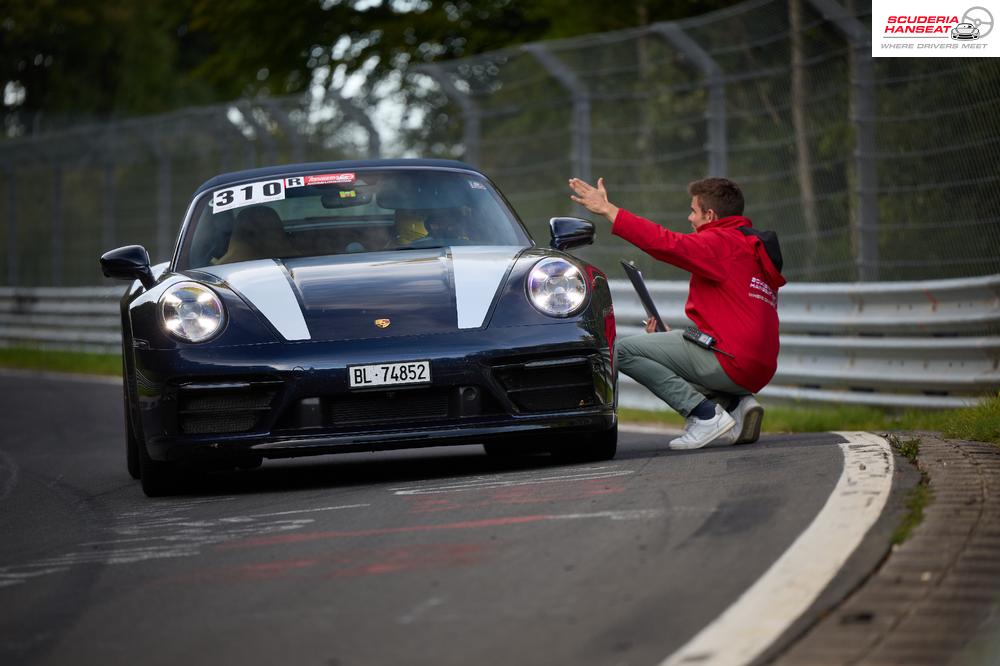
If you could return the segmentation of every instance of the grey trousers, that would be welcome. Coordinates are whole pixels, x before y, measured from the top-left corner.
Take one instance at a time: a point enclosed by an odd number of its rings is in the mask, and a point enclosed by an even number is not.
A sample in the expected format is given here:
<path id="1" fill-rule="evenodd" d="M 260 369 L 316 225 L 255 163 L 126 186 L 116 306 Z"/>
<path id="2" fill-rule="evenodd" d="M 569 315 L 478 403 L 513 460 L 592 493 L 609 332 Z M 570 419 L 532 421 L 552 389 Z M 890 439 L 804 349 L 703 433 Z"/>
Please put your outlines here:
<path id="1" fill-rule="evenodd" d="M 714 353 L 684 339 L 682 330 L 673 330 L 665 333 L 645 333 L 618 340 L 616 352 L 616 366 L 619 371 L 634 379 L 682 415 L 687 416 L 705 397 L 722 399 L 732 396 L 745 396 L 751 393 L 734 383 L 725 373 Z"/>

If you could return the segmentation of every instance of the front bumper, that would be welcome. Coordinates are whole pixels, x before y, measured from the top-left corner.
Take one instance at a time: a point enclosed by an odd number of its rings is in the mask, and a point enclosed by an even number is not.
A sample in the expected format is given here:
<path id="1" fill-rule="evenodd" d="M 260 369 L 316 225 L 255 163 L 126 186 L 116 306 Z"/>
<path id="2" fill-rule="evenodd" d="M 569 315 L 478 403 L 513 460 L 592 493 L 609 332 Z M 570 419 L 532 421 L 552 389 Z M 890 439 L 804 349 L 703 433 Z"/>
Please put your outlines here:
<path id="1" fill-rule="evenodd" d="M 179 350 L 135 350 L 135 395 L 148 453 L 155 461 L 257 455 L 271 458 L 483 442 L 503 437 L 606 430 L 615 425 L 616 389 L 609 348 L 602 331 L 578 322 L 457 332 L 448 334 L 334 342 L 275 343 L 221 347 L 191 345 Z M 428 385 L 349 389 L 347 370 L 348 365 L 419 361 L 431 362 L 431 381 Z"/>

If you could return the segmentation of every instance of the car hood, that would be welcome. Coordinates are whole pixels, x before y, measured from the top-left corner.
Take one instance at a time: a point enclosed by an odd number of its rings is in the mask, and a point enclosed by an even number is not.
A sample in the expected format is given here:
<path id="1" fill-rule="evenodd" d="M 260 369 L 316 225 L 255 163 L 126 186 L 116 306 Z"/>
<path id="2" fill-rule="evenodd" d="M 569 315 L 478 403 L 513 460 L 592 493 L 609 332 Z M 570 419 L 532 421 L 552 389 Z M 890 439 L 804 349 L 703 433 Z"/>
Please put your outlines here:
<path id="1" fill-rule="evenodd" d="M 527 248 L 514 246 L 456 246 L 440 248 L 271 260 L 257 260 L 202 268 L 197 271 L 218 279 L 252 306 L 287 340 L 341 340 L 446 333 L 485 326 L 492 303 L 518 255 Z"/>

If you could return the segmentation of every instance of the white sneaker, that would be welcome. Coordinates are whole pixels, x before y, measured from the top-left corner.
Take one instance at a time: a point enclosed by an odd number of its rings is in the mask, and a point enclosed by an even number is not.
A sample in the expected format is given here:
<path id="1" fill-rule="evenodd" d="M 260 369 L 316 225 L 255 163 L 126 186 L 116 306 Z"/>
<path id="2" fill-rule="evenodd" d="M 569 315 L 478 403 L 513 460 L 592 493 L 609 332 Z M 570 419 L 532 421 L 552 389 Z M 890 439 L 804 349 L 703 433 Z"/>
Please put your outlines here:
<path id="1" fill-rule="evenodd" d="M 730 433 L 734 444 L 744 444 L 756 442 L 759 438 L 764 411 L 763 407 L 758 403 L 752 395 L 748 395 L 741 398 L 737 406 L 731 413 L 735 421 L 736 425 Z"/>
<path id="2" fill-rule="evenodd" d="M 672 450 L 687 450 L 701 448 L 729 433 L 736 426 L 736 421 L 721 406 L 716 405 L 714 418 L 704 420 L 693 417 L 688 417 L 684 433 L 679 437 L 669 442 L 668 447 Z"/>

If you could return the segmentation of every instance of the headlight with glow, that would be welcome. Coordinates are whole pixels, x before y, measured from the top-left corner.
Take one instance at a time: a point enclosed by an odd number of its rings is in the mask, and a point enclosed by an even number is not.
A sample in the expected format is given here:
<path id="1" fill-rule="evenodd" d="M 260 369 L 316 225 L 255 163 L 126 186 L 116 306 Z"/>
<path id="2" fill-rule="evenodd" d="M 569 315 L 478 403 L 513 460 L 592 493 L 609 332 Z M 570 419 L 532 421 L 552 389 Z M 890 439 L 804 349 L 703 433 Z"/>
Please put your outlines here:
<path id="1" fill-rule="evenodd" d="M 526 286 L 529 299 L 538 310 L 547 315 L 557 317 L 566 317 L 577 313 L 585 303 L 588 292 L 586 281 L 578 268 L 566 260 L 558 258 L 546 258 L 535 264 L 528 274 Z"/>
<path id="2" fill-rule="evenodd" d="M 168 288 L 160 298 L 160 311 L 162 322 L 168 333 L 186 342 L 203 342 L 214 336 L 222 329 L 225 319 L 225 313 L 221 299 L 208 287 L 192 282 L 180 282 Z"/>

